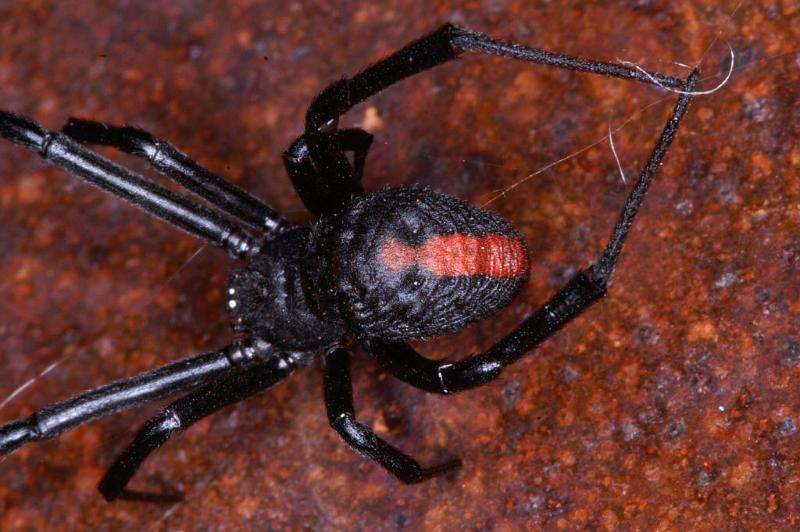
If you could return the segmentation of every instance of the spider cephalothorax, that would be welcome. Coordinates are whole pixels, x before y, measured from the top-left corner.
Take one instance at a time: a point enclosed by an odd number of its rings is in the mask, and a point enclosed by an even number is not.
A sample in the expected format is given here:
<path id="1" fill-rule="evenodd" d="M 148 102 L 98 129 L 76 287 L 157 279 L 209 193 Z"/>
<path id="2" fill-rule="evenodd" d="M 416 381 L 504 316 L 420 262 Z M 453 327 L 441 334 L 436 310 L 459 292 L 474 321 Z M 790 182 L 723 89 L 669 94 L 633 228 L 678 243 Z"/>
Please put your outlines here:
<path id="1" fill-rule="evenodd" d="M 320 353 L 325 357 L 325 400 L 330 424 L 353 449 L 372 458 L 404 482 L 418 482 L 459 466 L 458 458 L 425 468 L 356 421 L 350 377 L 350 346 L 360 344 L 392 375 L 423 390 L 443 394 L 483 385 L 579 314 L 605 294 L 624 241 L 654 175 L 676 133 L 698 77 L 697 69 L 685 80 L 620 65 L 585 60 L 508 43 L 450 24 L 416 41 L 351 78 L 335 81 L 313 101 L 308 111 L 305 130 L 284 155 L 285 166 L 296 190 L 316 221 L 310 228 L 295 227 L 259 200 L 207 170 L 164 141 L 138 129 L 72 119 L 61 133 L 51 133 L 26 117 L 0 110 L 0 135 L 35 152 L 69 172 L 210 243 L 223 247 L 247 263 L 230 281 L 227 298 L 236 339 L 227 347 L 177 361 L 120 382 L 109 384 L 39 410 L 31 416 L 0 426 L 0 454 L 8 453 L 29 442 L 55 436 L 78 425 L 132 406 L 187 392 L 146 424 L 100 482 L 99 489 L 108 501 L 120 497 L 162 499 L 166 496 L 130 491 L 126 486 L 144 460 L 174 433 L 223 407 L 269 388 Z M 507 305 L 527 280 L 528 258 L 522 235 L 498 215 L 422 188 L 398 188 L 367 195 L 360 183 L 372 136 L 359 128 L 338 130 L 338 117 L 355 105 L 396 82 L 454 58 L 465 51 L 493 54 L 680 89 L 681 95 L 666 126 L 627 201 L 607 246 L 595 264 L 582 270 L 535 312 L 487 351 L 452 362 L 428 360 L 403 341 L 454 331 Z M 154 167 L 205 200 L 210 207 L 146 179 L 103 158 L 83 144 L 106 144 L 149 160 Z"/>

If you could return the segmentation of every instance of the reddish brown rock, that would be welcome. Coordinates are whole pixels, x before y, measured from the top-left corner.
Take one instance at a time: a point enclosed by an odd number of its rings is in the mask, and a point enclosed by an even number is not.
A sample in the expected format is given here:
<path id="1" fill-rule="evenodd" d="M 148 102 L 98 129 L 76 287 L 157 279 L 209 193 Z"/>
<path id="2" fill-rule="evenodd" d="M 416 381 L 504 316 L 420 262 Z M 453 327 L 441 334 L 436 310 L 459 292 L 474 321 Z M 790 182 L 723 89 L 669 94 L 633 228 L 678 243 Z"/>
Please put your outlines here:
<path id="1" fill-rule="evenodd" d="M 281 167 L 280 153 L 300 131 L 306 105 L 326 83 L 353 72 L 447 20 L 524 43 L 615 62 L 618 58 L 679 76 L 705 55 L 703 87 L 717 85 L 727 65 L 727 41 L 737 53 L 737 70 L 723 90 L 697 98 L 640 214 L 608 297 L 488 387 L 450 397 L 427 396 L 382 374 L 366 356 L 354 363 L 358 415 L 384 437 L 428 463 L 452 451 L 463 457 L 466 466 L 454 477 L 406 487 L 346 448 L 325 422 L 319 366 L 307 369 L 275 389 L 200 423 L 156 453 L 135 481 L 139 486 L 166 482 L 187 492 L 186 502 L 172 506 L 104 502 L 94 488 L 103 471 L 157 405 L 107 419 L 21 450 L 0 462 L 0 529 L 138 529 L 254 528 L 471 529 L 656 529 L 796 528 L 800 517 L 800 289 L 800 149 L 797 142 L 800 111 L 800 9 L 788 2 L 703 2 L 680 0 L 669 2 L 464 2 L 456 7 L 423 7 L 419 2 L 280 4 L 268 2 L 148 3 L 5 3 L 0 6 L 0 107 L 27 115 L 56 130 L 72 115 L 139 126 L 167 139 L 300 222 L 307 219 Z M 599 78 L 494 58 L 466 57 L 384 92 L 346 117 L 377 135 L 367 168 L 367 187 L 419 183 L 496 209 L 523 230 L 534 258 L 529 285 L 511 309 L 460 334 L 419 346 L 434 357 L 461 357 L 491 344 L 600 251 L 631 184 L 669 113 L 675 96 L 640 84 Z M 10 420 L 69 395 L 229 341 L 222 291 L 234 263 L 225 256 L 48 166 L 21 148 L 0 142 L 0 400 L 34 380 L 0 408 L 0 420 Z M 610 124 L 629 183 L 622 183 L 605 136 Z"/>

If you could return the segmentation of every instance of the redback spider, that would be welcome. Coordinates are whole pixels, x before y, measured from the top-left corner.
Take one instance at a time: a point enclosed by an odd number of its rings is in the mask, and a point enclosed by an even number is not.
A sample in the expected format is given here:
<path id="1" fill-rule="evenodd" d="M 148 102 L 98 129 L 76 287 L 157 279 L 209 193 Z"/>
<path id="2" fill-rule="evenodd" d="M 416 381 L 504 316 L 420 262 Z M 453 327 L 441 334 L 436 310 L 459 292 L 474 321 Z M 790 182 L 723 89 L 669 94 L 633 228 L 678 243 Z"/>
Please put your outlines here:
<path id="1" fill-rule="evenodd" d="M 361 345 L 393 376 L 426 391 L 444 395 L 486 384 L 605 294 L 626 236 L 685 113 L 698 76 L 697 69 L 684 80 L 621 65 L 581 59 L 501 41 L 448 23 L 350 78 L 334 82 L 318 95 L 308 109 L 304 132 L 283 155 L 284 164 L 298 194 L 316 221 L 309 227 L 293 226 L 262 202 L 204 168 L 166 142 L 140 130 L 72 118 L 60 133 L 50 133 L 28 118 L 0 111 L 0 134 L 72 174 L 209 243 L 220 246 L 245 263 L 230 279 L 227 302 L 236 339 L 227 347 L 193 356 L 42 408 L 29 417 L 0 426 L 0 453 L 6 454 L 30 442 L 47 438 L 121 410 L 181 393 L 185 394 L 147 422 L 101 480 L 98 488 L 106 499 L 171 499 L 176 495 L 132 491 L 125 487 L 146 458 L 176 432 L 222 408 L 271 387 L 320 354 L 325 362 L 324 391 L 329 423 L 353 449 L 373 459 L 405 483 L 419 482 L 456 468 L 462 463 L 456 457 L 426 468 L 355 420 L 350 371 L 351 345 Z M 404 342 L 455 331 L 508 305 L 528 277 L 528 254 L 520 233 L 498 215 L 423 188 L 395 188 L 367 194 L 360 184 L 372 136 L 362 129 L 338 129 L 338 118 L 352 107 L 398 81 L 455 58 L 466 51 L 503 56 L 568 69 L 655 84 L 681 93 L 671 116 L 631 192 L 603 252 L 521 324 L 486 351 L 454 362 L 428 360 Z M 158 170 L 207 202 L 208 206 L 159 185 L 105 159 L 85 146 L 93 144 L 107 145 L 146 159 Z"/>

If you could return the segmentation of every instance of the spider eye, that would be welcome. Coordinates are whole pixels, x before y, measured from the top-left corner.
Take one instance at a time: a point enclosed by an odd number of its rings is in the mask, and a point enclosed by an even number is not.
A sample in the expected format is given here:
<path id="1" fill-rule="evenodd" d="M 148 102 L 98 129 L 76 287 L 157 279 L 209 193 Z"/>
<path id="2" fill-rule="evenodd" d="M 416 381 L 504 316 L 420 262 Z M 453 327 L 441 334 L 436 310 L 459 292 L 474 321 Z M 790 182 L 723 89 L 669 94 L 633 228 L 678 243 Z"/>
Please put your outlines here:
<path id="1" fill-rule="evenodd" d="M 341 316 L 351 327 L 365 336 L 393 340 L 428 337 L 456 330 L 472 322 L 487 316 L 506 305 L 526 282 L 528 270 L 527 249 L 521 236 L 511 225 L 496 214 L 476 208 L 462 201 L 422 189 L 390 189 L 355 200 L 349 211 L 339 217 L 320 221 L 312 239 L 312 255 L 317 257 L 315 263 L 328 265 L 327 270 L 338 273 L 334 281 Z M 321 276 L 309 284 L 324 285 L 325 279 Z"/>

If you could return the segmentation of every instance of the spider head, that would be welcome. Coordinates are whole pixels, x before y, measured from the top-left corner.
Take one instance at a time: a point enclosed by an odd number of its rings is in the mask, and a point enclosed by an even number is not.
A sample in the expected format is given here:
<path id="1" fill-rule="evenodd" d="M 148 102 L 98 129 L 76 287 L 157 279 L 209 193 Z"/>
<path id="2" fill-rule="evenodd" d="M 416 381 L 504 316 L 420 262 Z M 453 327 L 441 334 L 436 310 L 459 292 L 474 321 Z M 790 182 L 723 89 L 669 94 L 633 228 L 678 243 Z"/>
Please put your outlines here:
<path id="1" fill-rule="evenodd" d="M 462 201 L 424 189 L 397 188 L 357 198 L 343 214 L 320 220 L 315 228 L 311 240 L 311 265 L 306 274 L 315 299 L 322 309 L 332 307 L 348 328 L 360 336 L 395 340 L 430 337 L 457 330 L 474 321 L 486 317 L 508 304 L 524 284 L 528 273 L 527 249 L 519 232 L 497 214 L 474 207 Z"/>

